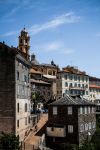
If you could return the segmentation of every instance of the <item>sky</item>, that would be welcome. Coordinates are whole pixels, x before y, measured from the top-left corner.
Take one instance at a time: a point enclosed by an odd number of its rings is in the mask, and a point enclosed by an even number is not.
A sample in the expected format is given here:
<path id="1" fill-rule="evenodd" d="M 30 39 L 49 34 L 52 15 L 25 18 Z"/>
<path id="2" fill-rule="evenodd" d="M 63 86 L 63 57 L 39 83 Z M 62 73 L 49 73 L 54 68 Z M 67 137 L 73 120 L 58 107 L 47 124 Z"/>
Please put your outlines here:
<path id="1" fill-rule="evenodd" d="M 20 35 L 20 31 L 25 27 L 29 33 L 30 37 L 30 54 L 35 53 L 37 60 L 41 63 L 50 63 L 52 59 L 60 68 L 67 66 L 67 65 L 76 66 L 81 70 L 86 72 L 88 74 L 100 78 L 100 0 L 0 0 L 0 42 L 5 41 L 6 45 L 18 47 L 18 36 Z"/>

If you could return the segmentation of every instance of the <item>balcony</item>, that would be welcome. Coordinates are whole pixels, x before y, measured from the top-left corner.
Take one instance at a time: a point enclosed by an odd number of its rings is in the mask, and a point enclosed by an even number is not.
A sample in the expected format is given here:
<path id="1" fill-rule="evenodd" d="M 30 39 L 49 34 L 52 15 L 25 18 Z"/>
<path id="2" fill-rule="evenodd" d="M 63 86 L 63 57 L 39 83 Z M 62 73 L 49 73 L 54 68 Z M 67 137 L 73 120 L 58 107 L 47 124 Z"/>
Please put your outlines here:
<path id="1" fill-rule="evenodd" d="M 87 88 L 85 87 L 81 87 L 69 86 L 69 89 L 78 90 L 85 90 Z"/>

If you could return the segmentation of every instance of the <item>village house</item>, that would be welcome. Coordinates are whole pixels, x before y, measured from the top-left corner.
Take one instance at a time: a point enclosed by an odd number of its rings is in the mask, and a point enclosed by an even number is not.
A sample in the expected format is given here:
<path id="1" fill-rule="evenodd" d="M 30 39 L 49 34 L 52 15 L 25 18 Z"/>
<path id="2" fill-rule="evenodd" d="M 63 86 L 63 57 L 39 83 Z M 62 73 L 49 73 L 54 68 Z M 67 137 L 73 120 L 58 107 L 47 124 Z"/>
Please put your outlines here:
<path id="1" fill-rule="evenodd" d="M 46 129 L 46 142 L 47 146 L 53 149 L 56 149 L 60 147 L 58 146 L 65 145 L 65 146 L 68 144 L 74 144 L 81 145 L 87 137 L 90 138 L 91 138 L 94 133 L 96 129 L 96 125 L 95 108 L 95 104 L 79 96 L 72 96 L 66 95 L 66 96 L 50 104 L 49 103 L 48 118 L 48 123 Z"/>

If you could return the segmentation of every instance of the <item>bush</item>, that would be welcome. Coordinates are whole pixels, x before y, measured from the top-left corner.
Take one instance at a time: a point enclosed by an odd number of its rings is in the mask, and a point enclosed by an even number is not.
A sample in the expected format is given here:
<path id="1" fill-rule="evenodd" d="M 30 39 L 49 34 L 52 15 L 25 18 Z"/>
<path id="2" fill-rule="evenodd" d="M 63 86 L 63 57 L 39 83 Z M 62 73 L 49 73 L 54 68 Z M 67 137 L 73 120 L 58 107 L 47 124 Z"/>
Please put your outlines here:
<path id="1" fill-rule="evenodd" d="M 19 138 L 17 135 L 17 137 L 12 133 L 9 134 L 3 133 L 2 134 L 0 137 L 0 150 L 19 150 L 20 149 L 20 145 L 19 147 L 20 144 L 19 142 Z"/>

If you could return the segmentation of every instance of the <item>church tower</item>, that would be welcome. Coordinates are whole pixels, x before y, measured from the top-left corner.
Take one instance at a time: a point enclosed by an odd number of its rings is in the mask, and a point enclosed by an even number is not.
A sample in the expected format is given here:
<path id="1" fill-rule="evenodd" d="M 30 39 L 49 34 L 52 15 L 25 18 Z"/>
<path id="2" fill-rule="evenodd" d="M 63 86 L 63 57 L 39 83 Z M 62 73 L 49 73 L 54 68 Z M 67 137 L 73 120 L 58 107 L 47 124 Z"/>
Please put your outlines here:
<path id="1" fill-rule="evenodd" d="M 29 42 L 30 42 L 30 38 L 28 34 L 28 32 L 26 32 L 25 27 L 21 32 L 19 38 L 19 47 L 18 47 L 23 56 L 28 60 L 29 60 L 29 51 L 30 47 Z"/>

